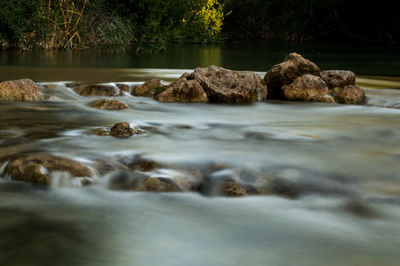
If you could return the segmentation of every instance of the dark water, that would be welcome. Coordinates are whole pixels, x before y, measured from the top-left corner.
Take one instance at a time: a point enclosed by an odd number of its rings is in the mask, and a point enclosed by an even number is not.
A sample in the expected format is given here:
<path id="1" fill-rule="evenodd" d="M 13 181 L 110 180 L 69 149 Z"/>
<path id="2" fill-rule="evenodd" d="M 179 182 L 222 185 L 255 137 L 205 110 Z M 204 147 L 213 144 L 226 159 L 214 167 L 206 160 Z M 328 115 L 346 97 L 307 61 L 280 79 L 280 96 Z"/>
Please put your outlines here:
<path id="1" fill-rule="evenodd" d="M 268 195 L 240 198 L 206 197 L 196 193 L 153 193 L 112 191 L 107 188 L 110 175 L 100 175 L 99 183 L 91 187 L 59 187 L 41 188 L 0 178 L 0 265 L 121 265 L 395 265 L 399 265 L 400 233 L 400 93 L 399 69 L 400 63 L 398 50 L 377 47 L 346 47 L 249 43 L 245 44 L 228 44 L 223 47 L 207 46 L 178 46 L 170 48 L 166 54 L 137 56 L 131 53 L 25 54 L 1 54 L 0 79 L 30 77 L 46 85 L 47 101 L 40 103 L 0 104 L 0 137 L 0 158 L 32 151 L 47 151 L 81 160 L 89 164 L 97 158 L 113 161 L 118 156 L 140 155 L 166 166 L 157 173 L 168 174 L 190 167 L 209 170 L 211 165 L 225 165 L 227 170 L 272 175 L 294 182 L 302 194 L 296 199 Z M 122 81 L 131 84 L 138 84 L 155 76 L 168 82 L 194 67 L 216 64 L 231 68 L 260 71 L 260 76 L 273 64 L 278 63 L 289 51 L 298 51 L 308 56 L 324 68 L 347 68 L 364 75 L 356 81 L 367 91 L 368 106 L 356 106 L 270 102 L 261 102 L 248 106 L 197 104 L 164 104 L 144 97 L 121 96 L 131 109 L 116 112 L 95 110 L 89 107 L 89 103 L 102 97 L 85 98 L 74 93 L 61 81 L 110 82 Z M 145 135 L 124 139 L 86 135 L 86 131 L 103 126 L 109 126 L 121 120 L 148 129 Z"/>

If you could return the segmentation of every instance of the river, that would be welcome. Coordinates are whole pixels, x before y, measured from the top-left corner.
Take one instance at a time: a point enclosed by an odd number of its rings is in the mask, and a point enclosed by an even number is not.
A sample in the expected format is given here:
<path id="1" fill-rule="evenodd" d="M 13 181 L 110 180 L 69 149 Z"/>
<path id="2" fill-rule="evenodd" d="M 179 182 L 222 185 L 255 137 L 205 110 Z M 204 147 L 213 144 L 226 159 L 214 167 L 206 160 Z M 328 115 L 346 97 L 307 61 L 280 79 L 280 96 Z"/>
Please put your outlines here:
<path id="1" fill-rule="evenodd" d="M 97 159 L 112 160 L 120 156 L 140 156 L 163 165 L 165 174 L 172 169 L 200 169 L 211 174 L 215 165 L 223 165 L 225 170 L 254 174 L 270 174 L 294 183 L 300 194 L 296 199 L 276 195 L 261 195 L 238 198 L 212 197 L 194 193 L 152 193 L 115 191 L 108 188 L 109 174 L 102 176 L 97 184 L 89 187 L 54 186 L 45 188 L 0 178 L 0 265 L 10 266 L 41 265 L 113 265 L 117 266 L 138 265 L 364 265 L 400 265 L 400 161 L 400 49 L 383 47 L 356 47 L 325 45 L 302 45 L 275 43 L 248 42 L 227 44 L 222 46 L 180 45 L 169 47 L 166 53 L 138 56 L 131 52 L 27 53 L 0 53 L 0 81 L 28 77 L 46 87 L 47 100 L 40 103 L 0 104 L 0 159 L 32 151 L 46 151 L 89 162 Z M 352 69 L 358 76 L 357 83 L 367 91 L 368 104 L 364 106 L 336 105 L 313 103 L 262 102 L 242 106 L 207 104 L 165 104 L 146 97 L 120 96 L 131 108 L 120 111 L 104 111 L 91 108 L 88 103 L 105 97 L 82 97 L 66 86 L 66 81 L 138 84 L 156 77 L 169 83 L 194 67 L 214 64 L 233 69 L 252 70 L 263 76 L 272 65 L 280 62 L 286 54 L 293 51 L 301 53 L 325 69 Z M 123 139 L 84 134 L 89 130 L 113 124 L 120 121 L 127 121 L 145 130 L 146 134 Z M 0 162 L 0 173 L 4 170 Z"/>

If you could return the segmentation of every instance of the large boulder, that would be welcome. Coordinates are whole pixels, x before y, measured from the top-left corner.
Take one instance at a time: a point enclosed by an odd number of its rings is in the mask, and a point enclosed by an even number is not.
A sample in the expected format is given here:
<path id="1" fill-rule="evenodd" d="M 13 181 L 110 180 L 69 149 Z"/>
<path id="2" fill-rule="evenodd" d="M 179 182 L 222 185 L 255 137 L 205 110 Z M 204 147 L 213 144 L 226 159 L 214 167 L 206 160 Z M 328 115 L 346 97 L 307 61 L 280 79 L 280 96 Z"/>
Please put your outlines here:
<path id="1" fill-rule="evenodd" d="M 322 72 L 321 73 L 321 77 L 325 82 L 327 85 L 329 89 L 333 89 L 337 87 L 339 87 L 343 88 L 346 86 L 351 85 L 355 85 L 356 78 L 355 74 L 351 71 L 341 70 L 327 70 Z"/>
<path id="2" fill-rule="evenodd" d="M 258 99 L 259 92 L 265 90 L 265 84 L 261 78 L 256 73 L 245 71 L 234 71 L 215 66 L 210 66 L 206 68 L 196 68 L 194 72 L 191 74 L 195 80 L 199 83 L 207 95 L 210 102 L 217 103 L 236 103 L 243 104 L 256 102 Z"/>
<path id="3" fill-rule="evenodd" d="M 119 96 L 120 92 L 120 90 L 117 86 L 111 85 L 96 84 L 92 85 L 75 87 L 73 88 L 75 92 L 82 96 Z"/>
<path id="4" fill-rule="evenodd" d="M 120 100 L 112 99 L 106 99 L 102 100 L 99 100 L 92 103 L 91 106 L 98 109 L 105 110 L 115 110 L 128 109 L 129 107 L 126 103 Z"/>
<path id="5" fill-rule="evenodd" d="M 338 103 L 349 104 L 365 104 L 366 100 L 366 98 L 365 91 L 361 88 L 357 86 L 353 85 L 349 85 L 351 86 L 347 86 L 342 90 L 335 95 L 335 99 Z"/>
<path id="6" fill-rule="evenodd" d="M 208 102 L 208 98 L 201 85 L 195 80 L 192 77 L 189 73 L 184 73 L 180 78 L 180 79 L 168 86 L 166 90 L 159 94 L 155 97 L 158 101 L 165 102 L 184 102 L 199 103 L 203 103 Z"/>
<path id="7" fill-rule="evenodd" d="M 39 153 L 32 153 L 23 155 L 10 161 L 5 169 L 5 173 L 11 176 L 12 179 L 21 181 L 25 181 L 37 184 L 47 185 L 52 183 L 51 173 L 55 172 L 66 172 L 73 177 L 77 178 L 81 178 L 83 184 L 88 184 L 88 181 L 95 179 L 96 177 L 95 173 L 87 166 L 80 162 L 46 153 L 41 152 Z"/>
<path id="8" fill-rule="evenodd" d="M 18 80 L 5 81 L 0 82 L 0 102 L 29 102 L 40 101 L 43 99 L 41 90 L 39 85 L 30 79 L 22 79 Z"/>
<path id="9" fill-rule="evenodd" d="M 312 102 L 322 102 L 335 103 L 333 97 L 329 95 L 329 90 L 326 84 L 320 77 L 308 74 L 306 74 L 295 79 L 291 84 L 282 86 L 282 89 L 284 96 L 287 100 L 297 101 Z"/>
<path id="10" fill-rule="evenodd" d="M 132 87 L 131 91 L 131 95 L 135 96 L 152 97 L 158 94 L 163 91 L 168 87 L 164 85 L 163 85 L 161 80 L 157 79 L 152 79 L 148 81 L 147 81 L 141 85 Z"/>
<path id="11" fill-rule="evenodd" d="M 304 58 L 300 55 L 296 53 L 290 53 L 285 59 L 282 63 L 275 65 L 265 74 L 264 80 L 268 88 L 268 99 L 283 99 L 284 95 L 282 87 L 291 83 L 297 78 L 302 75 L 309 74 L 317 76 L 320 76 L 320 70 L 317 65 L 310 61 Z"/>

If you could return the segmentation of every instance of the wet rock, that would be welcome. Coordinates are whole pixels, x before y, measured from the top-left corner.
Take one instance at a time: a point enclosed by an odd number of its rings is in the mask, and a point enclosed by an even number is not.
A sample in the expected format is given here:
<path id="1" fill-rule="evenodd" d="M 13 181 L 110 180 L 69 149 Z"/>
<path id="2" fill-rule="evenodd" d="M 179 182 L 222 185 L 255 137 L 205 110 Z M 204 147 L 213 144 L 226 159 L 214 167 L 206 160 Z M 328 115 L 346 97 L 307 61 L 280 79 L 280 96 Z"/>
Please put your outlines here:
<path id="1" fill-rule="evenodd" d="M 128 109 L 129 107 L 126 103 L 120 100 L 112 99 L 107 99 L 103 100 L 99 100 L 92 103 L 91 106 L 98 109 L 105 110 L 117 110 Z"/>
<path id="2" fill-rule="evenodd" d="M 247 196 L 247 192 L 246 187 L 239 182 L 239 169 L 225 169 L 213 173 L 207 177 L 199 188 L 200 192 L 206 195 L 217 196 L 238 197 L 243 196 Z"/>
<path id="3" fill-rule="evenodd" d="M 149 177 L 144 180 L 143 185 L 138 189 L 140 190 L 152 192 L 180 192 L 182 191 L 177 184 L 173 180 L 169 178 L 157 177 Z"/>
<path id="4" fill-rule="evenodd" d="M 160 165 L 160 164 L 154 161 L 146 159 L 141 156 L 137 155 L 139 156 L 127 156 L 120 158 L 118 158 L 118 161 L 122 164 L 126 166 L 131 170 L 136 171 L 141 171 L 145 172 L 152 171 L 161 166 Z"/>
<path id="5" fill-rule="evenodd" d="M 131 87 L 129 85 L 120 83 L 117 83 L 116 86 L 122 91 L 126 92 L 131 93 Z"/>
<path id="6" fill-rule="evenodd" d="M 218 194 L 228 197 L 240 197 L 247 196 L 247 193 L 246 188 L 237 182 L 232 180 L 227 180 L 229 181 L 225 181 L 218 185 L 216 190 L 220 193 Z"/>
<path id="7" fill-rule="evenodd" d="M 190 74 L 184 73 L 179 80 L 169 85 L 167 89 L 155 97 L 158 101 L 165 102 L 184 102 L 199 103 L 203 103 L 208 102 L 208 98 L 201 85 L 195 80 L 191 79 Z"/>
<path id="8" fill-rule="evenodd" d="M 254 187 L 259 194 L 266 195 L 277 195 L 283 197 L 294 199 L 299 197 L 302 192 L 301 188 L 298 184 L 296 179 L 290 178 L 285 178 L 273 173 L 268 173 L 261 176 L 255 181 Z"/>
<path id="9" fill-rule="evenodd" d="M 308 74 L 306 74 L 295 79 L 292 83 L 288 85 L 284 85 L 282 88 L 284 95 L 287 100 L 297 101 L 312 102 L 322 102 L 333 103 L 335 102 L 332 96 L 330 96 L 328 88 L 326 84 L 320 77 Z"/>
<path id="10" fill-rule="evenodd" d="M 95 161 L 94 166 L 97 171 L 102 175 L 104 175 L 111 172 L 119 170 L 123 170 L 125 171 L 130 170 L 126 166 L 114 160 L 105 158 L 98 158 L 93 161 Z"/>
<path id="11" fill-rule="evenodd" d="M 152 97 L 160 93 L 165 90 L 168 86 L 163 85 L 160 79 L 153 79 L 146 82 L 141 85 L 132 87 L 131 91 L 131 95 L 135 96 Z"/>
<path id="12" fill-rule="evenodd" d="M 365 91 L 361 88 L 357 86 L 353 85 L 349 85 L 351 86 L 346 86 L 341 92 L 335 95 L 335 99 L 338 103 L 349 104 L 356 104 L 361 105 L 366 103 L 366 98 Z"/>
<path id="13" fill-rule="evenodd" d="M 90 130 L 85 133 L 92 135 L 105 136 L 110 136 L 110 130 L 106 128 L 98 128 L 96 129 Z"/>
<path id="14" fill-rule="evenodd" d="M 259 92 L 265 89 L 265 84 L 261 78 L 256 73 L 245 71 L 234 71 L 215 66 L 210 66 L 206 68 L 196 68 L 194 72 L 191 75 L 202 87 L 206 94 L 210 102 L 217 103 L 234 103 L 243 104 L 252 103 L 257 101 Z"/>
<path id="15" fill-rule="evenodd" d="M 181 190 L 177 184 L 173 180 L 169 178 L 159 177 L 155 176 L 151 177 L 141 173 L 133 172 L 120 171 L 112 174 L 112 175 L 109 181 L 109 187 L 114 190 L 133 191 L 161 192 L 181 192 Z"/>
<path id="16" fill-rule="evenodd" d="M 118 96 L 120 92 L 120 91 L 116 86 L 110 85 L 95 84 L 95 85 L 84 86 L 76 87 L 73 88 L 75 92 L 82 96 Z"/>
<path id="17" fill-rule="evenodd" d="M 203 174 L 199 171 L 174 170 L 170 169 L 160 169 L 156 174 L 151 176 L 152 177 L 160 177 L 167 178 L 171 180 L 178 186 L 181 191 L 193 191 L 197 190 L 203 181 Z"/>
<path id="18" fill-rule="evenodd" d="M 142 134 L 143 132 L 137 128 L 131 128 L 129 123 L 127 122 L 121 122 L 117 123 L 112 127 L 110 131 L 110 135 L 116 137 L 129 137 L 136 134 Z"/>
<path id="19" fill-rule="evenodd" d="M 356 78 L 355 74 L 351 71 L 339 70 L 329 70 L 321 72 L 321 78 L 324 80 L 327 85 L 329 89 L 333 89 L 337 87 L 342 88 L 349 85 L 355 85 Z"/>
<path id="20" fill-rule="evenodd" d="M 343 208 L 352 214 L 361 218 L 365 218 L 369 219 L 378 218 L 380 215 L 375 209 L 363 202 L 359 200 L 356 200 L 352 199 L 354 200 L 350 200 L 344 204 Z"/>
<path id="21" fill-rule="evenodd" d="M 265 75 L 264 80 L 267 86 L 268 90 L 268 99 L 284 99 L 284 94 L 281 88 L 285 85 L 291 84 L 295 79 L 306 74 L 312 74 L 310 75 L 320 76 L 320 70 L 317 65 L 310 61 L 304 58 L 300 55 L 296 53 L 291 53 L 285 58 L 284 62 L 273 66 Z"/>
<path id="22" fill-rule="evenodd" d="M 51 174 L 54 172 L 66 172 L 73 177 L 77 178 L 79 177 L 88 178 L 88 180 L 96 178 L 95 173 L 88 167 L 82 163 L 70 159 L 64 158 L 47 153 L 33 153 L 29 154 L 26 154 L 14 159 L 9 162 L 5 169 L 5 173 L 11 176 L 12 179 L 21 181 L 25 181 L 37 184 L 47 185 L 52 183 Z"/>
<path id="23" fill-rule="evenodd" d="M 78 82 L 69 82 L 64 85 L 67 87 L 72 88 L 76 88 L 80 86 L 80 83 Z"/>
<path id="24" fill-rule="evenodd" d="M 43 99 L 41 89 L 39 85 L 30 79 L 22 79 L 18 80 L 13 80 L 0 82 L 0 102 L 31 102 L 40 101 Z"/>
<path id="25" fill-rule="evenodd" d="M 121 171 L 117 171 L 112 173 L 111 174 L 108 178 L 108 187 L 112 190 L 130 191 L 134 191 L 138 189 L 138 188 L 143 182 L 147 177 L 146 175 L 139 173 L 135 172 Z"/>

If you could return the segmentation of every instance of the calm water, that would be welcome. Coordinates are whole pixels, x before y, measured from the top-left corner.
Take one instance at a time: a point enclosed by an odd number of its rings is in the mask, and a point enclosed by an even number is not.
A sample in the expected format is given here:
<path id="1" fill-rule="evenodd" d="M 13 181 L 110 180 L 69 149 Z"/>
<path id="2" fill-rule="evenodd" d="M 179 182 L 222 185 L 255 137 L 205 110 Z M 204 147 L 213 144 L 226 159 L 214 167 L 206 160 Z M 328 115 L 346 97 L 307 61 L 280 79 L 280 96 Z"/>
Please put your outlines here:
<path id="1" fill-rule="evenodd" d="M 163 173 L 193 168 L 211 172 L 212 165 L 218 164 L 240 173 L 270 174 L 294 182 L 301 192 L 299 199 L 288 199 L 276 196 L 253 196 L 235 199 L 218 197 L 207 197 L 194 193 L 180 193 L 164 194 L 110 191 L 107 186 L 110 175 L 101 176 L 98 184 L 87 188 L 54 187 L 46 189 L 0 179 L 0 265 L 117 265 L 364 265 L 400 265 L 400 135 L 400 52 L 393 48 L 369 47 L 305 46 L 257 43 L 237 44 L 223 46 L 178 46 L 169 48 L 166 54 L 137 56 L 131 53 L 27 54 L 1 54 L 0 79 L 30 77 L 47 86 L 46 93 L 48 100 L 42 103 L 0 104 L 0 131 L 11 137 L 0 139 L 0 158 L 31 151 L 49 151 L 82 160 L 89 164 L 100 158 L 111 162 L 119 156 L 141 155 L 164 165 Z M 353 106 L 272 102 L 262 102 L 247 106 L 200 104 L 163 104 L 151 99 L 126 95 L 121 97 L 130 106 L 129 110 L 111 112 L 91 109 L 89 103 L 102 97 L 81 97 L 65 86 L 65 81 L 98 82 L 138 84 L 155 76 L 169 82 L 195 67 L 215 64 L 234 69 L 255 70 L 262 76 L 270 66 L 280 61 L 290 51 L 301 52 L 324 68 L 348 68 L 359 74 L 358 84 L 367 90 L 368 106 Z M 124 139 L 86 135 L 86 131 L 97 127 L 110 126 L 119 121 L 126 121 L 148 130 L 145 135 Z M 246 179 L 246 175 L 239 174 L 239 178 Z"/>

